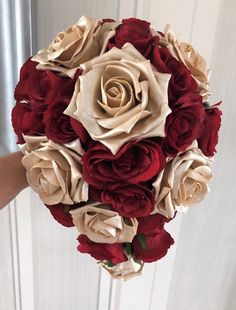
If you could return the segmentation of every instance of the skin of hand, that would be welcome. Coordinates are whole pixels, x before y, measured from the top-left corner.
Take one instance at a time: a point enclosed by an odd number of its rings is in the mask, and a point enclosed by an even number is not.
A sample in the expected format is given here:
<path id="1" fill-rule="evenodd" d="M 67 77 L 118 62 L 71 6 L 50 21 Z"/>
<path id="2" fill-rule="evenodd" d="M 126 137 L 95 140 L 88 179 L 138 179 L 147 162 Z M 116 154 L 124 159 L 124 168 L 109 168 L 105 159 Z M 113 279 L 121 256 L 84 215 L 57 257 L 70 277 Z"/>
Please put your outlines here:
<path id="1" fill-rule="evenodd" d="M 26 179 L 26 171 L 21 161 L 23 156 L 22 152 L 16 152 L 0 158 L 0 211 L 4 207 L 21 192 L 25 188 L 29 186 Z"/>

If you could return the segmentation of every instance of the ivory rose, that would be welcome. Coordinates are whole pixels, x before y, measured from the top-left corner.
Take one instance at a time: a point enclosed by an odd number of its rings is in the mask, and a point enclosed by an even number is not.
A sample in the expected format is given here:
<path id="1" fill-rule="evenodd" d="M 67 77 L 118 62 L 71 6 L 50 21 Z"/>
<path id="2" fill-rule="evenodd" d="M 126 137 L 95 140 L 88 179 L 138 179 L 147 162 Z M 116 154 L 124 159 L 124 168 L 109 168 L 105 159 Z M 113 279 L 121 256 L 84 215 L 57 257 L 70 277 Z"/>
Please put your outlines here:
<path id="1" fill-rule="evenodd" d="M 103 23 L 102 20 L 95 20 L 89 17 L 82 16 L 77 23 L 71 26 L 66 30 L 58 34 L 53 40 L 48 47 L 41 50 L 31 59 L 39 63 L 36 69 L 47 69 L 60 72 L 63 75 L 67 75 L 72 78 L 80 64 L 89 60 L 97 56 L 104 51 L 110 38 L 115 34 L 115 29 L 118 24 L 117 22 L 111 23 Z"/>
<path id="2" fill-rule="evenodd" d="M 63 146 L 55 143 L 49 140 L 45 137 L 40 137 L 24 136 L 25 142 L 27 143 L 21 146 L 22 150 L 25 155 L 22 159 L 22 163 L 26 169 L 26 176 L 29 184 L 39 195 L 44 204 L 53 205 L 60 203 L 72 205 L 76 202 L 86 201 L 88 198 L 88 184 L 83 180 L 81 170 L 82 169 L 81 162 L 81 155 L 83 154 L 83 150 L 80 144 L 79 140 L 74 141 Z M 72 149 L 76 150 L 75 153 Z"/>
<path id="3" fill-rule="evenodd" d="M 136 234 L 137 230 L 138 223 L 135 218 L 131 219 L 125 219 L 120 216 L 117 212 L 111 210 L 109 206 L 98 203 L 94 203 L 69 211 L 72 216 L 74 225 L 75 225 L 80 233 L 84 234 L 91 240 L 98 243 L 109 243 L 107 244 L 116 243 L 131 242 Z"/>
<path id="4" fill-rule="evenodd" d="M 211 164 L 211 160 L 203 155 L 200 149 L 193 148 L 177 156 L 167 164 L 166 168 L 160 173 L 153 185 L 155 192 L 156 203 L 152 213 L 159 213 L 168 218 L 173 218 L 176 211 L 185 211 L 190 206 L 201 201 L 204 196 L 209 190 L 208 183 L 212 176 L 212 173 L 210 168 Z"/>
<path id="5" fill-rule="evenodd" d="M 80 121 L 87 130 L 93 139 L 99 141 L 105 145 L 115 154 L 126 141 L 136 138 L 153 137 L 157 136 L 161 137 L 165 135 L 164 125 L 166 117 L 169 113 L 167 90 L 170 77 L 170 74 L 158 73 L 154 68 L 131 44 L 127 43 L 122 49 L 114 48 L 102 55 L 82 65 L 83 72 L 77 81 L 72 99 L 68 107 L 64 113 Z"/>
<path id="6" fill-rule="evenodd" d="M 206 61 L 204 59 L 189 43 L 183 42 L 176 38 L 170 26 L 171 25 L 167 25 L 165 29 L 164 37 L 160 38 L 160 44 L 163 46 L 168 48 L 173 57 L 183 62 L 189 70 L 190 70 L 198 85 L 198 89 L 200 93 L 203 97 L 205 102 L 210 95 L 208 90 L 209 86 L 210 70 L 207 65 Z"/>
<path id="7" fill-rule="evenodd" d="M 129 256 L 128 260 L 124 262 L 119 263 L 113 266 L 108 266 L 107 262 L 101 262 L 101 266 L 108 271 L 112 278 L 126 281 L 134 277 L 141 275 L 144 264 L 141 260 L 136 261 L 133 257 Z"/>

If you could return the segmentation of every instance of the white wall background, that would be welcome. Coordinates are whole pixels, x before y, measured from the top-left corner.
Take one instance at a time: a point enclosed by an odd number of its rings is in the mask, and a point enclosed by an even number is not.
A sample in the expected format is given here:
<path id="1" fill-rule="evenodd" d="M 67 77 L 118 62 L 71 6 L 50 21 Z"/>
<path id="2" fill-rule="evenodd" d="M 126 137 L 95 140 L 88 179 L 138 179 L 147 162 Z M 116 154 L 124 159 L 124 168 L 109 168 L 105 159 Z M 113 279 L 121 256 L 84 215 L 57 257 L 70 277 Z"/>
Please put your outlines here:
<path id="1" fill-rule="evenodd" d="M 28 47 L 24 54 L 17 57 L 19 63 L 24 61 L 30 52 L 46 46 L 55 34 L 76 21 L 82 14 L 97 17 L 109 17 L 117 19 L 133 16 L 150 20 L 155 28 L 161 30 L 167 22 L 171 23 L 176 33 L 180 33 L 183 39 L 191 42 L 204 56 L 213 68 L 212 83 L 213 101 L 223 100 L 224 120 L 214 170 L 214 179 L 211 185 L 213 191 L 204 202 L 183 216 L 179 216 L 167 227 L 177 242 L 166 257 L 156 264 L 147 264 L 142 277 L 135 279 L 127 283 L 111 280 L 96 264 L 89 256 L 76 253 L 76 230 L 63 228 L 53 221 L 48 211 L 41 203 L 36 195 L 28 189 L 21 193 L 11 205 L 0 213 L 0 310 L 126 310 L 134 308 L 138 310 L 236 310 L 236 296 L 234 292 L 236 281 L 236 217 L 234 192 L 236 185 L 235 177 L 236 167 L 235 123 L 236 103 L 235 85 L 236 77 L 236 65 L 234 57 L 236 53 L 236 2 L 232 0 L 175 0 L 171 1 L 161 0 L 43 0 L 29 1 L 11 0 L 11 4 L 18 16 L 18 23 L 24 15 L 24 21 L 17 30 L 28 43 Z M 7 0 L 1 0 L 1 13 L 5 13 Z M 19 6 L 21 2 L 28 3 L 27 10 Z M 29 45 L 29 33 L 32 38 Z M 4 76 L 6 84 L 8 76 Z M 8 93 L 14 88 L 10 86 Z M 31 22 L 32 28 L 28 29 Z"/>

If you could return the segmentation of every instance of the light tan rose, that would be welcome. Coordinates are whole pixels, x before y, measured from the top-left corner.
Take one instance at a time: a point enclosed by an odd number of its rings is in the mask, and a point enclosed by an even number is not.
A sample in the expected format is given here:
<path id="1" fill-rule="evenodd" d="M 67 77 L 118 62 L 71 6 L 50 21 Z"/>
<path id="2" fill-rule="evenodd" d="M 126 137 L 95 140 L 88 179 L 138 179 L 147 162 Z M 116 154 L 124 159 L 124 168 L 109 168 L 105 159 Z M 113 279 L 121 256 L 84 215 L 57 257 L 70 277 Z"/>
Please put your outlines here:
<path id="1" fill-rule="evenodd" d="M 142 261 L 135 261 L 130 255 L 128 259 L 126 262 L 119 263 L 111 267 L 108 266 L 106 262 L 100 262 L 99 264 L 106 270 L 107 270 L 112 277 L 112 278 L 126 281 L 134 277 L 141 275 L 144 264 Z"/>
<path id="2" fill-rule="evenodd" d="M 26 169 L 27 180 L 32 189 L 38 193 L 41 199 L 45 204 L 52 205 L 60 203 L 69 204 L 74 204 L 75 202 L 88 201 L 88 185 L 82 178 L 81 167 L 81 157 L 84 152 L 80 144 L 79 140 L 74 141 L 63 146 L 55 143 L 49 140 L 45 137 L 40 137 L 24 136 L 26 143 L 20 147 L 25 155 L 22 159 L 22 163 Z"/>
<path id="3" fill-rule="evenodd" d="M 156 72 L 148 60 L 146 60 L 129 42 L 121 49 L 114 48 L 102 55 L 82 65 L 83 73 L 79 78 L 76 84 L 72 100 L 64 113 L 80 121 L 90 134 L 94 140 L 98 140 L 105 145 L 115 154 L 126 141 L 139 137 L 165 136 L 164 128 L 166 116 L 171 112 L 168 106 L 168 100 L 167 91 L 170 75 Z"/>
<path id="4" fill-rule="evenodd" d="M 167 165 L 157 178 L 153 185 L 155 192 L 156 204 L 152 213 L 159 213 L 168 218 L 172 218 L 176 211 L 186 211 L 188 207 L 200 201 L 209 190 L 208 183 L 212 176 L 212 173 L 210 168 L 212 161 L 203 154 L 200 149 L 194 148 L 196 149 L 191 149 L 184 153 L 176 156 L 174 159 L 167 163 Z"/>
<path id="5" fill-rule="evenodd" d="M 198 85 L 198 89 L 200 93 L 203 97 L 206 102 L 210 94 L 208 90 L 209 86 L 210 70 L 207 65 L 206 61 L 204 59 L 189 43 L 183 42 L 176 38 L 170 26 L 171 25 L 167 25 L 165 29 L 164 37 L 161 38 L 160 44 L 168 48 L 172 56 L 178 60 L 184 63 L 189 70 L 190 70 Z"/>
<path id="6" fill-rule="evenodd" d="M 132 242 L 133 239 L 137 232 L 138 223 L 135 218 L 127 219 L 122 218 L 117 212 L 110 210 L 109 206 L 104 205 L 99 203 L 94 203 L 69 211 L 72 216 L 74 225 L 75 225 L 80 233 L 84 234 L 91 240 L 98 243 L 109 243 L 107 244 L 115 243 Z"/>
<path id="7" fill-rule="evenodd" d="M 118 24 L 117 22 L 111 23 L 106 23 L 102 25 L 102 20 L 95 20 L 89 17 L 82 16 L 78 22 L 56 36 L 50 44 L 49 47 L 41 50 L 31 59 L 39 63 L 36 69 L 47 69 L 60 72 L 63 75 L 67 75 L 72 78 L 81 63 L 85 62 L 102 53 L 103 53 L 107 45 L 108 41 L 115 33 L 115 29 Z"/>

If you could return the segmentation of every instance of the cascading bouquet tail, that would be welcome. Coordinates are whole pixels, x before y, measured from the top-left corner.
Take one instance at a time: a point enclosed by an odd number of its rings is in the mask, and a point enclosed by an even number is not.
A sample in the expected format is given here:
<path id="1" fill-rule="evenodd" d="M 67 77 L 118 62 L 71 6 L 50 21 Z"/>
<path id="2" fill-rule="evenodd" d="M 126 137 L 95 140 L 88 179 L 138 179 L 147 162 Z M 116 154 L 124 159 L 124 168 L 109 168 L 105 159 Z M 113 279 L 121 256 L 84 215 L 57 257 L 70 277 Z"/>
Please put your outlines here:
<path id="1" fill-rule="evenodd" d="M 12 112 L 12 124 L 18 139 L 18 143 L 24 155 L 22 162 L 26 169 L 28 183 L 37 193 L 56 221 L 67 227 L 76 227 L 80 233 L 78 251 L 89 254 L 115 278 L 126 279 L 141 274 L 144 263 L 154 262 L 164 257 L 174 241 L 164 226 L 175 217 L 177 212 L 183 212 L 201 200 L 209 190 L 208 183 L 212 176 L 211 169 L 221 121 L 220 104 L 210 105 L 209 80 L 210 71 L 205 61 L 191 45 L 177 39 L 168 24 L 163 33 L 154 30 L 147 21 L 134 18 L 125 19 L 120 22 L 109 19 L 94 19 L 83 16 L 78 22 L 56 36 L 47 48 L 41 50 L 23 64 L 15 91 L 16 104 Z"/>

